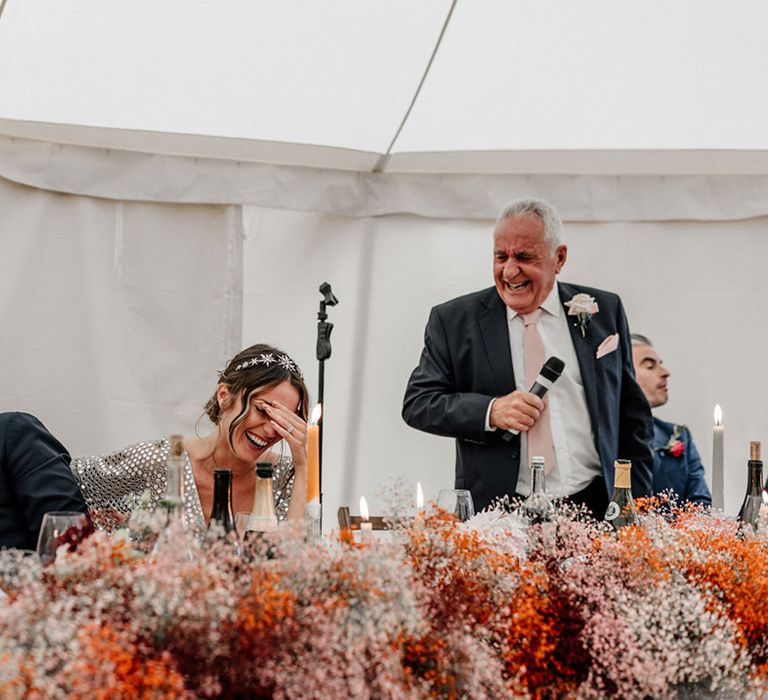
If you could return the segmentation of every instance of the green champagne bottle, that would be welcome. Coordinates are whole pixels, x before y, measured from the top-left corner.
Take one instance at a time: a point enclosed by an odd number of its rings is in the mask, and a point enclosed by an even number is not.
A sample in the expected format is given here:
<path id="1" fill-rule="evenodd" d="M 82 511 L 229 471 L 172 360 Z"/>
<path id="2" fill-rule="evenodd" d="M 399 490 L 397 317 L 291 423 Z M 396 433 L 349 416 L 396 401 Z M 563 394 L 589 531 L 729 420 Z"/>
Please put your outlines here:
<path id="1" fill-rule="evenodd" d="M 236 529 L 232 504 L 233 477 L 231 469 L 214 469 L 214 485 L 213 504 L 208 529 L 205 536 L 205 541 L 209 544 L 222 539 L 231 542 L 237 554 L 240 554 L 239 538 Z"/>
<path id="2" fill-rule="evenodd" d="M 748 462 L 748 475 L 747 492 L 738 514 L 738 519 L 743 526 L 747 525 L 757 529 L 761 507 L 763 503 L 763 464 L 761 460 L 761 443 L 753 440 L 750 444 L 750 458 Z"/>
<path id="3" fill-rule="evenodd" d="M 611 523 L 616 531 L 627 525 L 640 525 L 640 520 L 633 501 L 631 486 L 631 460 L 617 459 L 614 463 L 614 486 L 612 496 L 605 515 L 605 520 Z"/>

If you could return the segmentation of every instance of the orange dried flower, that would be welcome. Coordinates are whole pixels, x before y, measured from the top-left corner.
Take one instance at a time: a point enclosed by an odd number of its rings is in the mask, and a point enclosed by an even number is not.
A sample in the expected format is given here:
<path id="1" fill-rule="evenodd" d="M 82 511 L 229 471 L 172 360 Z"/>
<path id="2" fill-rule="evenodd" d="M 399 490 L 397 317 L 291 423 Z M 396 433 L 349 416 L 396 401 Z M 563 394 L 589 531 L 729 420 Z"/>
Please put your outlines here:
<path id="1" fill-rule="evenodd" d="M 133 641 L 131 632 L 93 623 L 80 629 L 78 639 L 89 652 L 71 660 L 60 673 L 57 680 L 61 687 L 68 689 L 70 697 L 93 698 L 97 700 L 110 700 L 117 697 L 146 698 L 177 698 L 185 693 L 184 679 L 174 666 L 173 657 L 167 652 L 160 652 L 154 657 L 148 656 L 137 642 Z"/>

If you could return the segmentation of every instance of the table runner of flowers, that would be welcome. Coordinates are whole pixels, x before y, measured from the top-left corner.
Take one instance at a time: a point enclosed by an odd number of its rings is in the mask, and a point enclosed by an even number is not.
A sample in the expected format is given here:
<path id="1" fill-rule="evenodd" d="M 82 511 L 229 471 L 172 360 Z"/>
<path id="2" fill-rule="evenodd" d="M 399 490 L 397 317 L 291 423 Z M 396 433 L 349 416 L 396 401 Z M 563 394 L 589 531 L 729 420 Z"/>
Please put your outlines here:
<path id="1" fill-rule="evenodd" d="M 42 569 L 33 560 L 2 553 L 0 581 L 8 597 L 0 605 L 0 698 L 56 698 L 427 698 L 591 698 L 766 697 L 768 666 L 768 537 L 765 527 L 741 532 L 737 523 L 700 511 L 645 503 L 642 527 L 628 527 L 618 532 L 562 507 L 552 523 L 526 527 L 501 507 L 460 525 L 438 510 L 400 521 L 388 540 L 361 544 L 346 536 L 319 545 L 304 544 L 301 532 L 281 530 L 275 558 L 247 561 L 223 543 L 189 553 L 189 542 L 143 554 L 127 537 L 95 533 L 73 547 L 61 546 L 54 564 Z"/>

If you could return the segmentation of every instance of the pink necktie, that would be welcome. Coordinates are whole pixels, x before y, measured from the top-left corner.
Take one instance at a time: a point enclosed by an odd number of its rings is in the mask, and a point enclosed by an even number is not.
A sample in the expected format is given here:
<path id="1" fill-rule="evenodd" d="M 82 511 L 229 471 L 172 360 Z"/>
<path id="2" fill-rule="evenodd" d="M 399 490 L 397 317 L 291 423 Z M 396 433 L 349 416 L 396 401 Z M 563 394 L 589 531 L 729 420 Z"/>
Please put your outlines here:
<path id="1" fill-rule="evenodd" d="M 525 379 L 526 387 L 531 387 L 536 379 L 545 360 L 543 343 L 536 324 L 542 311 L 540 308 L 522 317 L 524 323 L 523 344 Z M 532 456 L 542 456 L 545 460 L 545 474 L 549 474 L 555 467 L 555 459 L 549 412 L 545 405 L 545 409 L 536 423 L 528 430 L 528 456 L 529 462 Z"/>

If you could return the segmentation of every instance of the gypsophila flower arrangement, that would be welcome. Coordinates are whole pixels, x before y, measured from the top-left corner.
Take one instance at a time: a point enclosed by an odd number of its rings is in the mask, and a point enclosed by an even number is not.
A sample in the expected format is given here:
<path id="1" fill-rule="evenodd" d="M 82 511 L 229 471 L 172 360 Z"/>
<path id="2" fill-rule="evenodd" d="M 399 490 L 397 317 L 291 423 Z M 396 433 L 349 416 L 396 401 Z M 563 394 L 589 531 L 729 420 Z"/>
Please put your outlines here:
<path id="1" fill-rule="evenodd" d="M 552 522 L 526 526 L 509 503 L 461 524 L 434 508 L 415 514 L 400 513 L 389 540 L 360 545 L 347 536 L 314 547 L 304 543 L 301 529 L 280 528 L 273 559 L 243 560 L 225 542 L 205 549 L 193 544 L 142 551 L 131 538 L 96 532 L 73 550 L 61 546 L 54 563 L 42 568 L 32 556 L 0 552 L 0 583 L 7 597 L 0 609 L 0 698 L 149 698 L 324 698 L 329 697 L 382 698 L 613 698 L 766 697 L 768 670 L 768 613 L 762 603 L 768 595 L 768 534 L 762 522 L 756 532 L 740 533 L 736 524 L 700 509 L 655 499 L 637 501 L 643 524 L 618 531 L 583 517 L 582 512 L 560 505 Z M 185 534 L 179 526 L 173 536 L 183 541 Z"/>

